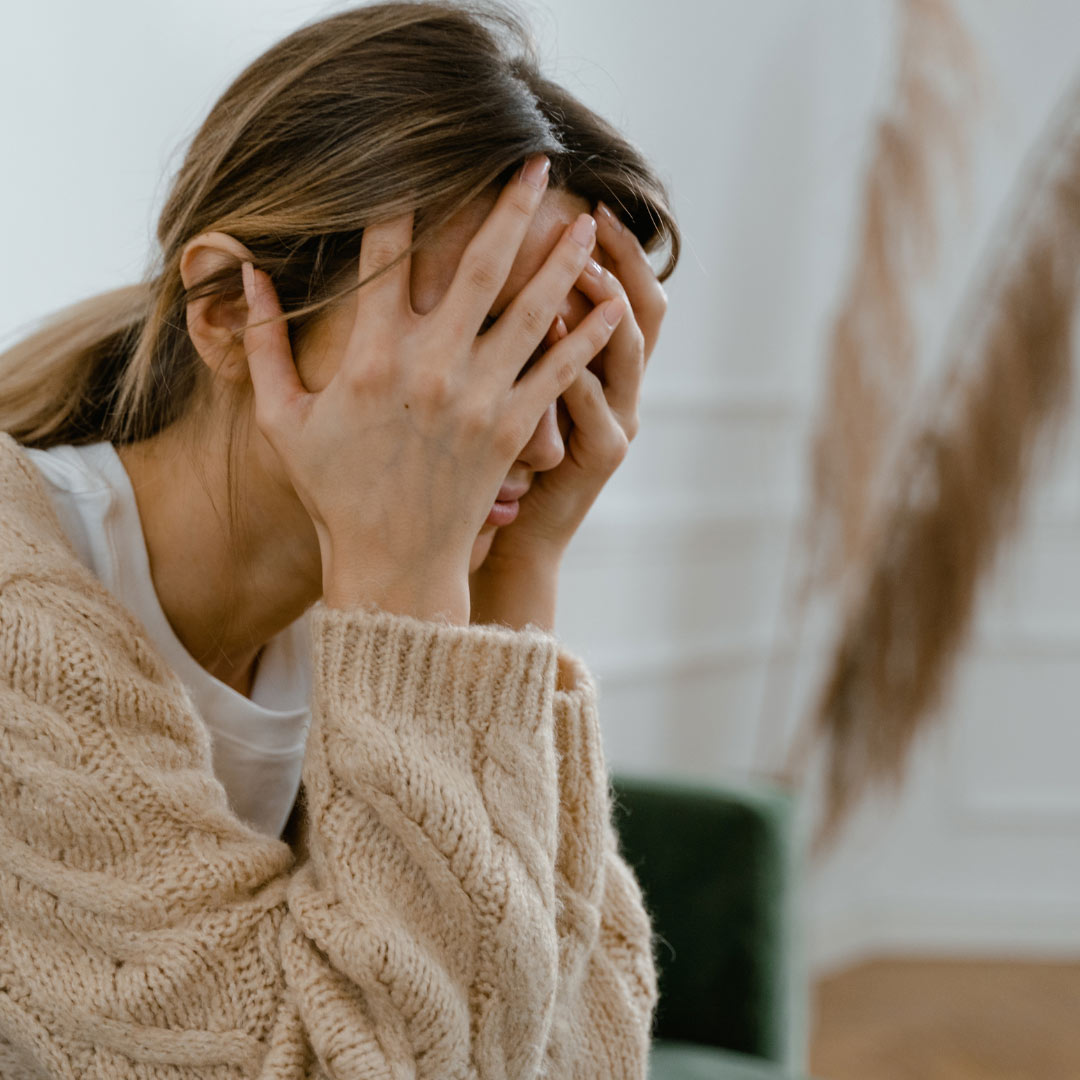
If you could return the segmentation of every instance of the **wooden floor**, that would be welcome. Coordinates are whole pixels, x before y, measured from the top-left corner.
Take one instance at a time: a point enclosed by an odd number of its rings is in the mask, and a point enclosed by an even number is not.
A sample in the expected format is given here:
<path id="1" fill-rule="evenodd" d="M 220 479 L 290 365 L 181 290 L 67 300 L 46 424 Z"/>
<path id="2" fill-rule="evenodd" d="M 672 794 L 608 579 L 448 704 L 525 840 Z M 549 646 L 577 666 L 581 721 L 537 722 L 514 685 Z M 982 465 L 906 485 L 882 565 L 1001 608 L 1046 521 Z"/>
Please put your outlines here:
<path id="1" fill-rule="evenodd" d="M 814 989 L 812 1010 L 811 1073 L 816 1080 L 1080 1080 L 1080 963 L 1065 964 L 921 959 L 873 961 L 824 978 Z"/>

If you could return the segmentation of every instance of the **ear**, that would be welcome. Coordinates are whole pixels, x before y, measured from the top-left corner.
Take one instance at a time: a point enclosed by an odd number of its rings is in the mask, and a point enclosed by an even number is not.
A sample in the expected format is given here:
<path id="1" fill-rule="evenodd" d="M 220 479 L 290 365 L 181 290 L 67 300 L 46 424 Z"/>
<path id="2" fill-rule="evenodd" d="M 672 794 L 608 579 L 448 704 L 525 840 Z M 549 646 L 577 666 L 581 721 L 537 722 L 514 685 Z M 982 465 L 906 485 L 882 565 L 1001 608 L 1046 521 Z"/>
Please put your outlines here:
<path id="1" fill-rule="evenodd" d="M 217 376 L 231 380 L 247 379 L 248 367 L 242 341 L 235 340 L 236 335 L 242 332 L 247 320 L 247 306 L 241 286 L 237 294 L 217 294 L 196 299 L 187 304 L 186 319 L 189 335 L 199 355 Z M 250 251 L 233 237 L 221 232 L 210 232 L 199 235 L 187 243 L 181 255 L 180 272 L 184 287 L 189 289 L 223 268 L 234 268 L 239 278 L 241 262 L 252 259 Z"/>

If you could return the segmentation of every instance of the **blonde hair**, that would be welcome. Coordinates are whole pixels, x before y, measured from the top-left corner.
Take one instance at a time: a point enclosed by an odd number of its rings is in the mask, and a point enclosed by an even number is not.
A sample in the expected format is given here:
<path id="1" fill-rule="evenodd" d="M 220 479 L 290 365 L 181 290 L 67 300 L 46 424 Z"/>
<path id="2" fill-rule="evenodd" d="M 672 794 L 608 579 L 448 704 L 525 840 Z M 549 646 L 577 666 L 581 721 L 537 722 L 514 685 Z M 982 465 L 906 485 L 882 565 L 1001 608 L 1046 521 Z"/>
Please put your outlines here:
<path id="1" fill-rule="evenodd" d="M 316 314 L 357 286 L 354 270 L 365 226 L 415 210 L 414 249 L 428 232 L 493 185 L 505 183 L 523 158 L 542 151 L 551 157 L 551 186 L 611 204 L 648 250 L 668 244 L 664 281 L 678 260 L 679 235 L 663 184 L 636 148 L 574 97 L 540 74 L 533 43 L 521 18 L 499 5 L 422 0 L 357 7 L 303 26 L 253 61 L 224 92 L 191 142 L 159 217 L 157 261 L 142 283 L 93 297 L 52 316 L 42 327 L 0 355 L 0 428 L 28 447 L 102 441 L 124 444 L 148 439 L 180 418 L 204 415 L 213 375 L 199 358 L 186 332 L 186 306 L 204 295 L 235 297 L 242 293 L 240 260 L 185 289 L 178 269 L 183 248 L 196 235 L 217 230 L 237 238 L 274 282 L 294 344 Z M 233 449 L 236 418 L 252 387 L 239 382 L 228 443 Z M 234 506 L 232 450 L 227 465 L 230 507 Z"/>

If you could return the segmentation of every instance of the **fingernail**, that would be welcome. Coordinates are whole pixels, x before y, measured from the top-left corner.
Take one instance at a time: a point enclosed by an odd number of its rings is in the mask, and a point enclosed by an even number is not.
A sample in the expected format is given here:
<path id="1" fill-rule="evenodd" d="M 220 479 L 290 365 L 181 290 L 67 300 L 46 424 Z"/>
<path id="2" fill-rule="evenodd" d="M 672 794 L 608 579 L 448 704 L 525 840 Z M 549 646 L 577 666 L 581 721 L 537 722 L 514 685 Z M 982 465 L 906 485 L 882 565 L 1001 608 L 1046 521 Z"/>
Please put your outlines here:
<path id="1" fill-rule="evenodd" d="M 561 315 L 556 318 L 555 330 L 558 340 L 567 337 L 568 331 L 565 321 Z"/>
<path id="2" fill-rule="evenodd" d="M 539 155 L 531 158 L 527 161 L 521 174 L 521 181 L 533 187 L 537 190 L 542 190 L 547 182 L 550 165 L 550 160 L 544 155 Z"/>
<path id="3" fill-rule="evenodd" d="M 598 208 L 600 212 L 616 232 L 622 232 L 624 227 L 620 221 L 614 213 L 603 201 L 598 203 Z"/>
<path id="4" fill-rule="evenodd" d="M 250 262 L 244 261 L 242 264 L 242 278 L 245 295 L 249 308 L 253 306 L 254 298 L 254 282 L 253 267 Z"/>
<path id="5" fill-rule="evenodd" d="M 575 222 L 571 230 L 571 236 L 576 242 L 585 247 L 591 247 L 596 227 L 595 219 L 587 214 L 581 214 Z"/>
<path id="6" fill-rule="evenodd" d="M 611 300 L 606 303 L 603 309 L 603 317 L 609 326 L 616 326 L 625 312 L 625 301 L 620 297 Z"/>
<path id="7" fill-rule="evenodd" d="M 601 276 L 602 272 L 602 268 L 595 260 L 590 258 L 587 262 L 585 269 L 591 275 L 597 277 Z"/>

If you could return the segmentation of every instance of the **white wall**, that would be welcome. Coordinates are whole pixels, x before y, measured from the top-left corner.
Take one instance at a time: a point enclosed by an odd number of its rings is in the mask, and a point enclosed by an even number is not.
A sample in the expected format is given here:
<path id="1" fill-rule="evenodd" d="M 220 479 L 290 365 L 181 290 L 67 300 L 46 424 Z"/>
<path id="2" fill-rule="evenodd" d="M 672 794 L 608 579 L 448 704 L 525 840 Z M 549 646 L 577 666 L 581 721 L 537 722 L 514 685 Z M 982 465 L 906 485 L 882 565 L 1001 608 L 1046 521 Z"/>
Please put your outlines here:
<path id="1" fill-rule="evenodd" d="M 805 495 L 805 443 L 824 333 L 846 269 L 869 122 L 888 92 L 894 10 L 886 3 L 664 5 L 665 21 L 622 19 L 617 41 L 593 46 L 600 65 L 622 84 L 625 122 L 668 169 L 690 250 L 671 287 L 670 327 L 653 363 L 645 423 L 621 479 L 573 566 L 569 633 L 587 646 L 603 677 L 605 729 L 614 764 L 707 774 L 778 764 L 784 734 L 807 700 L 827 642 L 813 620 L 801 630 L 786 620 L 782 601 L 793 526 Z M 819 973 L 871 952 L 924 950 L 1064 955 L 1080 953 L 1076 700 L 1080 688 L 1080 451 L 1075 423 L 1054 469 L 1042 475 L 1027 526 L 984 600 L 975 639 L 937 731 L 920 746 L 900 799 L 868 802 L 831 856 L 812 868 L 807 885 L 804 939 L 810 967 Z M 1022 159 L 1080 62 L 1080 11 L 1066 3 L 1009 4 L 1006 0 L 960 7 L 983 56 L 991 91 L 983 119 L 972 127 L 973 177 L 970 204 L 945 198 L 942 267 L 921 305 L 927 369 L 938 363 L 949 316 L 981 261 Z M 649 78 L 631 74 L 656 36 L 672 43 Z M 597 42 L 606 5 L 595 4 L 583 40 Z"/>
<path id="2" fill-rule="evenodd" d="M 613 0 L 550 0 L 530 7 L 556 74 L 640 142 L 668 178 L 685 238 L 684 261 L 669 284 L 670 314 L 647 377 L 640 434 L 627 461 L 587 522 L 564 571 L 559 631 L 588 661 L 599 679 L 609 760 L 615 769 L 658 769 L 718 776 L 776 764 L 789 724 L 806 698 L 825 643 L 813 626 L 796 637 L 781 604 L 793 528 L 805 493 L 805 442 L 827 322 L 846 272 L 869 122 L 888 88 L 893 8 L 882 0 L 671 0 L 663 5 Z M 878 947 L 1080 951 L 1076 706 L 1080 678 L 1080 457 L 1075 446 L 1041 487 L 1043 502 L 987 600 L 976 641 L 938 734 L 923 745 L 899 805 L 868 806 L 828 861 L 814 869 L 806 894 L 806 945 L 817 970 Z M 216 96 L 249 59 L 302 21 L 341 6 L 245 0 L 68 2 L 21 5 L 3 14 L 0 100 L 6 149 L 0 199 L 5 241 L 0 293 L 0 338 L 59 305 L 135 278 L 143 263 L 169 169 Z M 1080 11 L 1068 0 L 968 0 L 962 6 L 998 86 L 988 119 L 976 131 L 976 176 L 969 213 L 950 207 L 944 265 L 925 306 L 930 359 L 1026 150 L 1080 57 Z"/>

